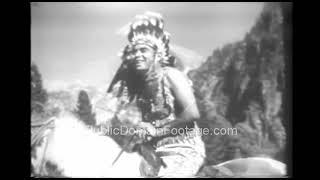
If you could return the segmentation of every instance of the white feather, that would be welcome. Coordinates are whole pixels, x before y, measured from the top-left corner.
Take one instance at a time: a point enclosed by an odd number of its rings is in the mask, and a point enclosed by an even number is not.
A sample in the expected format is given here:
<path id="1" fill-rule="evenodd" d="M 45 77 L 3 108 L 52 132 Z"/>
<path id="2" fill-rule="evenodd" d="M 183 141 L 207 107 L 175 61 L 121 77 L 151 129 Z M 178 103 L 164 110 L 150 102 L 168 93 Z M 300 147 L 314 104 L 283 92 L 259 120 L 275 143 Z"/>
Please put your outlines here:
<path id="1" fill-rule="evenodd" d="M 156 26 L 156 20 L 153 18 L 151 18 L 150 21 L 153 26 Z"/>

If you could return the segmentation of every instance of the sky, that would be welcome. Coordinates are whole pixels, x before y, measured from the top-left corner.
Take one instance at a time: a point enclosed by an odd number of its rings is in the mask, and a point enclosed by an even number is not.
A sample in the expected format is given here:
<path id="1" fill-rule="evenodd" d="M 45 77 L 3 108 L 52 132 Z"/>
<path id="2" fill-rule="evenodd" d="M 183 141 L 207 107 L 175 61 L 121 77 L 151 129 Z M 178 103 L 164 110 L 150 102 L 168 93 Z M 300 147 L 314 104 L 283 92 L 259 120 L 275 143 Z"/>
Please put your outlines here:
<path id="1" fill-rule="evenodd" d="M 71 84 L 75 84 L 80 86 L 87 85 L 106 90 L 122 60 L 117 56 L 120 51 L 127 43 L 127 38 L 119 32 L 126 24 L 132 21 L 135 15 L 150 11 L 161 13 L 164 18 L 164 29 L 171 34 L 172 49 L 176 50 L 182 57 L 187 66 L 196 67 L 200 65 L 207 57 L 211 55 L 214 49 L 221 47 L 227 43 L 231 43 L 243 39 L 246 32 L 250 30 L 262 9 L 264 3 L 258 2 L 241 3 L 219 2 L 117 2 L 83 2 L 79 3 L 73 2 L 38 2 L 36 3 L 31 3 L 31 61 L 34 61 L 38 66 L 43 80 L 44 86 L 47 90 L 51 91 L 66 87 Z"/>

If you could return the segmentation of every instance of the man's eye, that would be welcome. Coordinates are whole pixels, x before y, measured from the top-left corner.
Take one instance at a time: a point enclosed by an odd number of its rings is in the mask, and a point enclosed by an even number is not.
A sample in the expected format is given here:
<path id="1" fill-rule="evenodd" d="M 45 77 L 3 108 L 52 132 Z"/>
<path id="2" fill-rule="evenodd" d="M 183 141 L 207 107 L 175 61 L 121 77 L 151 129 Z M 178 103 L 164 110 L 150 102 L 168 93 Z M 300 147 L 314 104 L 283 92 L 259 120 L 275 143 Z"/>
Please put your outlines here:
<path id="1" fill-rule="evenodd" d="M 141 52 L 143 53 L 147 51 L 145 48 L 140 50 L 142 51 Z"/>

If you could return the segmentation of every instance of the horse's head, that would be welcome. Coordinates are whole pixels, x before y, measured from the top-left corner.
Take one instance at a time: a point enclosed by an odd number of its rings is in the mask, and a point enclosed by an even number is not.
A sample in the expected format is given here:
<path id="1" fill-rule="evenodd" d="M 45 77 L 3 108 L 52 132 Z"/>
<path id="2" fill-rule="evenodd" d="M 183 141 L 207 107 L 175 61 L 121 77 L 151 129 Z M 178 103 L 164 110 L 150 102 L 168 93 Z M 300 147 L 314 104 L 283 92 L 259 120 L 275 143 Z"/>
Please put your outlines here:
<path id="1" fill-rule="evenodd" d="M 58 117 L 55 122 L 55 126 L 50 133 L 50 135 L 43 136 L 42 144 L 35 149 L 36 155 L 32 162 L 34 169 L 44 169 L 44 171 L 40 171 L 34 172 L 46 176 L 51 175 L 48 171 L 51 167 L 51 172 L 56 172 L 56 177 L 60 177 L 59 173 L 62 173 L 62 176 L 73 177 L 140 177 L 139 166 L 141 158 L 137 153 L 124 153 L 113 167 L 112 163 L 121 150 L 121 147 L 111 138 L 107 136 L 103 136 L 89 129 L 74 116 L 71 114 L 65 114 Z M 126 173 L 122 173 L 124 169 L 126 169 Z"/>

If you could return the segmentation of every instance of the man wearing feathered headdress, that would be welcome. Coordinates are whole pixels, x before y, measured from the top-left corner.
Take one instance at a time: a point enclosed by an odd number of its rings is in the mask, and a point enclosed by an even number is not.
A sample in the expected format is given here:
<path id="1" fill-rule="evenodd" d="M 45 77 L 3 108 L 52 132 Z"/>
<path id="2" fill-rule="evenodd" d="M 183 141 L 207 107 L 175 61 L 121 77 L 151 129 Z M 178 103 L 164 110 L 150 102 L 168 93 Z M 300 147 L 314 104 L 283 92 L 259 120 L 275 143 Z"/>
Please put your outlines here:
<path id="1" fill-rule="evenodd" d="M 144 145 L 149 145 L 163 162 L 163 166 L 159 167 L 155 174 L 145 169 L 150 168 L 147 161 L 142 162 L 141 167 L 141 172 L 144 176 L 151 177 L 187 177 L 195 175 L 203 163 L 205 155 L 204 144 L 196 121 L 200 116 L 193 93 L 192 86 L 187 76 L 175 67 L 175 58 L 169 54 L 169 33 L 164 31 L 164 22 L 161 14 L 150 12 L 146 12 L 145 14 L 136 16 L 134 21 L 130 25 L 130 30 L 128 34 L 129 43 L 124 49 L 122 53 L 122 63 L 107 92 L 113 91 L 115 83 L 120 83 L 117 96 L 129 103 L 135 102 L 142 114 L 142 120 L 138 125 L 148 133 L 141 135 L 144 140 Z M 143 154 L 143 149 L 139 151 Z"/>

